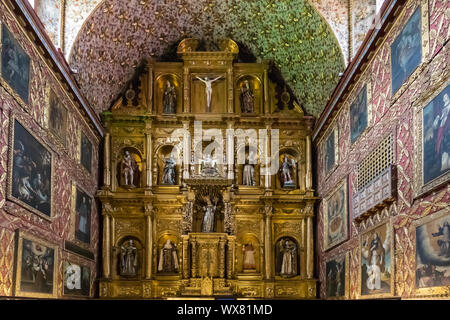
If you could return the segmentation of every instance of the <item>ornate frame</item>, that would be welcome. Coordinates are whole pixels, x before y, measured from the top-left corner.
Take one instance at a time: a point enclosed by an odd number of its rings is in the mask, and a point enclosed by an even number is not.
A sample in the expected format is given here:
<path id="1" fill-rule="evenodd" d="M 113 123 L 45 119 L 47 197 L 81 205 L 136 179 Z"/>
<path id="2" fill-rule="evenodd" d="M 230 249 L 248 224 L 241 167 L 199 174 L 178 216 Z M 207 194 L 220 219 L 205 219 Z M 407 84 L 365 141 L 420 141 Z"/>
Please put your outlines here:
<path id="1" fill-rule="evenodd" d="M 67 107 L 62 103 L 60 98 L 56 95 L 55 91 L 49 86 L 48 86 L 46 90 L 46 96 L 45 101 L 46 109 L 44 115 L 45 119 L 44 122 L 49 132 L 55 137 L 58 142 L 61 142 L 64 147 L 68 146 L 67 145 L 67 141 L 66 137 L 67 133 L 68 129 L 68 121 L 69 111 Z M 56 97 L 60 103 L 59 104 L 62 108 L 66 110 L 66 118 L 64 119 L 65 125 L 65 133 L 66 135 L 63 137 L 59 137 L 57 132 L 53 131 L 50 126 L 50 104 L 51 100 L 50 98 L 52 94 L 56 96 Z"/>
<path id="2" fill-rule="evenodd" d="M 79 298 L 87 298 L 91 297 L 92 293 L 92 279 L 93 281 L 92 273 L 92 269 L 87 264 L 78 262 L 81 260 L 77 257 L 76 261 L 70 258 L 63 259 L 63 277 L 62 281 L 63 283 L 62 294 L 64 297 Z M 81 269 L 81 267 L 88 268 L 89 270 L 89 277 L 90 275 L 89 284 L 89 295 L 85 295 L 79 294 L 81 295 L 72 294 L 68 294 L 64 293 L 65 287 L 65 272 L 66 270 L 64 262 L 66 262 L 70 264 L 78 265 Z"/>
<path id="3" fill-rule="evenodd" d="M 9 126 L 10 126 L 9 130 L 10 134 L 8 144 L 9 153 L 8 160 L 9 161 L 8 166 L 11 170 L 8 170 L 7 185 L 7 199 L 12 201 L 43 218 L 51 222 L 54 217 L 54 185 L 53 187 L 55 161 L 53 151 L 39 138 L 25 126 L 22 120 L 17 119 L 17 115 L 11 114 Z M 41 144 L 43 148 L 47 150 L 51 154 L 50 183 L 50 216 L 48 216 L 17 198 L 12 195 L 12 185 L 13 163 L 14 137 L 14 125 L 16 121 L 34 138 Z"/>
<path id="4" fill-rule="evenodd" d="M 58 260 L 58 246 L 27 233 L 17 228 L 16 233 L 16 250 L 15 263 L 14 286 L 14 296 L 19 297 L 47 298 L 57 298 L 57 290 L 58 286 L 57 279 L 58 270 L 57 266 L 59 265 Z M 22 244 L 24 238 L 31 241 L 39 243 L 47 247 L 54 249 L 53 277 L 53 290 L 51 294 L 31 292 L 22 291 L 20 288 L 21 277 L 22 257 Z"/>
<path id="5" fill-rule="evenodd" d="M 1 58 L 2 52 L 2 44 L 1 42 L 3 34 L 2 33 L 2 28 L 5 27 L 13 36 L 13 34 L 10 30 L 5 23 L 0 23 L 0 85 L 5 88 L 6 91 L 21 105 L 24 110 L 28 112 L 28 105 L 31 105 L 31 82 L 33 67 L 33 62 L 29 54 L 23 47 L 19 42 L 15 36 L 14 38 L 22 49 L 27 55 L 29 58 L 29 63 L 30 63 L 29 67 L 28 90 L 28 101 L 24 101 L 19 95 L 6 81 L 3 77 L 2 74 Z"/>
<path id="6" fill-rule="evenodd" d="M 323 220 L 324 232 L 323 245 L 324 251 L 326 251 L 348 240 L 349 236 L 349 209 L 348 186 L 348 176 L 346 176 L 329 194 L 324 200 L 323 209 Z M 339 191 L 344 186 L 345 206 L 345 212 L 346 224 L 345 228 L 346 232 L 346 236 L 333 243 L 328 243 L 328 204 L 329 200 L 335 193 Z"/>
<path id="7" fill-rule="evenodd" d="M 93 197 L 83 188 L 78 184 L 72 180 L 71 191 L 71 203 L 70 226 L 70 234 L 73 238 L 74 243 L 80 246 L 85 249 L 90 250 L 90 246 L 92 242 L 92 219 L 93 215 L 92 213 L 93 209 L 94 201 Z M 77 191 L 80 191 L 84 193 L 91 199 L 90 218 L 90 242 L 88 243 L 83 242 L 77 239 L 75 235 L 76 229 L 75 223 L 76 219 L 76 203 Z"/>
<path id="8" fill-rule="evenodd" d="M 322 147 L 321 145 L 322 160 L 324 179 L 327 179 L 335 170 L 338 166 L 339 160 L 339 130 L 337 125 L 334 125 L 327 133 L 328 134 L 324 135 L 325 138 L 321 141 Z M 334 154 L 335 160 L 333 166 L 328 170 L 330 171 L 326 171 L 325 160 L 325 151 L 326 142 L 331 135 L 332 134 L 334 134 Z"/>
<path id="9" fill-rule="evenodd" d="M 358 294 L 357 292 L 358 299 L 365 299 L 388 298 L 393 297 L 395 293 L 395 262 L 394 241 L 393 237 L 395 236 L 392 220 L 390 217 L 389 219 L 375 225 L 365 230 L 359 236 L 359 258 L 358 281 Z M 362 248 L 362 237 L 368 233 L 384 225 L 386 225 L 386 234 L 390 234 L 390 255 L 391 253 L 390 262 L 390 292 L 370 295 L 364 295 L 361 293 L 362 289 L 362 256 L 361 252 Z"/>
<path id="10" fill-rule="evenodd" d="M 364 75 L 365 80 L 362 80 L 361 85 L 356 93 L 352 98 L 351 103 L 348 104 L 349 126 L 349 134 L 350 148 L 352 149 L 357 143 L 366 133 L 372 126 L 372 113 L 373 109 L 372 100 L 372 84 L 369 76 Z M 357 97 L 361 94 L 365 87 L 366 93 L 366 105 L 367 121 L 366 126 L 364 129 L 355 140 L 356 141 L 351 142 L 351 107 L 355 101 Z"/>
<path id="11" fill-rule="evenodd" d="M 91 140 L 88 136 L 89 135 L 85 134 L 81 128 L 78 130 L 78 134 L 77 141 L 78 139 L 77 156 L 77 160 L 80 165 L 87 174 L 91 175 L 93 174 L 92 170 L 93 160 L 93 154 L 94 156 L 93 148 L 94 146 Z M 84 135 L 90 143 L 91 145 L 91 155 L 90 172 L 81 162 L 81 158 L 82 140 L 82 136 Z"/>
<path id="12" fill-rule="evenodd" d="M 426 97 L 420 100 L 414 109 L 414 115 L 413 119 L 415 127 L 414 136 L 414 144 L 417 148 L 414 148 L 414 197 L 418 198 L 446 182 L 450 180 L 450 170 L 444 173 L 430 181 L 424 184 L 424 171 L 423 169 L 424 159 L 423 128 L 423 111 L 428 104 L 438 96 L 446 87 L 450 85 L 450 74 L 447 78 L 439 82 L 433 90 L 431 94 L 427 94 Z"/>
<path id="13" fill-rule="evenodd" d="M 450 295 L 450 286 L 442 286 L 422 288 L 417 288 L 416 285 L 417 254 L 416 237 L 416 232 L 417 228 L 428 223 L 432 221 L 443 217 L 450 214 L 450 207 L 442 209 L 437 212 L 427 216 L 421 218 L 412 222 L 410 229 L 411 234 L 413 234 L 414 240 L 415 254 L 413 259 L 414 263 L 413 281 L 414 285 L 413 293 L 412 298 L 429 298 L 431 299 L 436 298 L 442 299 L 443 297 L 448 298 Z"/>
<path id="14" fill-rule="evenodd" d="M 329 300 L 345 300 L 350 298 L 350 267 L 349 265 L 350 261 L 349 256 L 350 252 L 348 250 L 347 252 L 331 255 L 325 262 L 325 273 L 326 271 L 326 264 L 332 260 L 336 260 L 342 258 L 344 259 L 345 265 L 344 274 L 345 272 L 345 291 L 344 296 L 334 297 L 328 297 L 326 294 L 326 299 Z M 327 290 L 328 282 L 327 284 L 326 278 L 326 274 L 325 277 L 325 290 Z"/>

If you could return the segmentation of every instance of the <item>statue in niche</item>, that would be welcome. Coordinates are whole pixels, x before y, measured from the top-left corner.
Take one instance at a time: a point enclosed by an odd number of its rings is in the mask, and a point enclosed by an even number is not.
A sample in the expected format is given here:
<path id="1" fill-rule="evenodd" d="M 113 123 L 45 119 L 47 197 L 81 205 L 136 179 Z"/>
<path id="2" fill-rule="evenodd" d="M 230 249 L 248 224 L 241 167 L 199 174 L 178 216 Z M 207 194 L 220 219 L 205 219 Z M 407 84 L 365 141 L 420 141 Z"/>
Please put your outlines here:
<path id="1" fill-rule="evenodd" d="M 176 95 L 175 86 L 171 85 L 170 81 L 167 81 L 163 96 L 163 113 L 168 114 L 172 114 L 176 113 Z"/>
<path id="2" fill-rule="evenodd" d="M 280 181 L 282 188 L 294 188 L 295 186 L 294 182 L 292 176 L 293 178 L 295 167 L 295 163 L 294 159 L 289 159 L 287 155 L 285 155 L 282 162 L 280 170 L 280 176 L 279 174 Z"/>
<path id="3" fill-rule="evenodd" d="M 202 176 L 215 176 L 219 175 L 215 165 L 216 165 L 216 161 L 210 154 L 206 154 L 204 158 L 204 159 L 201 160 L 202 164 L 202 168 L 201 173 Z"/>
<path id="4" fill-rule="evenodd" d="M 210 112 L 211 110 L 211 105 L 212 87 L 212 83 L 222 78 L 222 76 L 220 76 L 214 79 L 210 79 L 207 77 L 204 78 L 204 79 L 197 76 L 196 77 L 197 79 L 201 81 L 205 84 L 205 88 L 207 103 L 207 110 L 205 111 Z"/>
<path id="5" fill-rule="evenodd" d="M 173 273 L 178 272 L 179 266 L 176 246 L 168 239 L 160 251 L 160 255 L 158 267 L 158 272 L 169 273 Z"/>
<path id="6" fill-rule="evenodd" d="M 255 251 L 253 246 L 251 242 L 248 242 L 250 243 L 244 245 L 242 249 L 243 251 L 243 268 L 244 272 L 247 271 L 254 271 L 256 270 L 255 257 Z"/>
<path id="7" fill-rule="evenodd" d="M 138 263 L 137 260 L 137 249 L 135 245 L 134 244 L 133 240 L 130 239 L 126 244 L 121 246 L 120 261 L 120 274 L 124 276 L 135 276 L 137 272 Z"/>
<path id="8" fill-rule="evenodd" d="M 176 163 L 172 155 L 169 158 L 165 159 L 165 163 L 162 180 L 162 184 L 173 185 L 176 183 Z"/>
<path id="9" fill-rule="evenodd" d="M 244 86 L 241 87 L 241 93 L 240 97 L 241 103 L 241 112 L 244 113 L 253 113 L 254 111 L 254 95 L 249 83 L 247 79 L 244 82 Z"/>
<path id="10" fill-rule="evenodd" d="M 280 275 L 283 276 L 289 277 L 297 275 L 297 248 L 296 244 L 292 241 L 288 239 L 282 239 L 279 243 L 279 249 L 281 260 L 281 264 Z"/>
<path id="11" fill-rule="evenodd" d="M 130 152 L 126 150 L 122 162 L 122 173 L 124 177 L 125 185 L 131 187 L 135 187 L 134 182 L 134 176 L 138 168 L 137 164 L 134 158 L 134 157 L 131 156 Z"/>
<path id="12" fill-rule="evenodd" d="M 217 206 L 217 199 L 214 204 L 212 203 L 211 198 L 209 195 L 204 197 L 205 203 L 206 201 L 206 206 L 203 207 L 204 213 L 201 230 L 206 233 L 213 232 L 214 232 L 215 217 L 215 213 Z"/>
<path id="13" fill-rule="evenodd" d="M 254 165 L 251 163 L 255 162 L 254 152 L 251 151 L 246 164 L 244 165 L 243 176 L 243 185 L 250 186 L 255 186 L 256 182 L 254 176 Z"/>

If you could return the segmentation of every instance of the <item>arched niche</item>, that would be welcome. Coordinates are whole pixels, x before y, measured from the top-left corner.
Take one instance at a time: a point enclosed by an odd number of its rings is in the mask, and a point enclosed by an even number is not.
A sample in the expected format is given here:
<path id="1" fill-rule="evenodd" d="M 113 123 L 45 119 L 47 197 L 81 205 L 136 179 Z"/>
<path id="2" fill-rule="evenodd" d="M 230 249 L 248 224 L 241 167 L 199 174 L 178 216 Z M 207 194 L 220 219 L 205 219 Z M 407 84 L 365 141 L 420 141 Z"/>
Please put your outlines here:
<path id="1" fill-rule="evenodd" d="M 225 163 L 226 159 L 224 159 L 226 145 L 222 142 L 222 150 L 220 150 L 220 143 L 214 140 L 213 136 L 210 141 L 200 141 L 194 145 L 192 156 L 192 160 L 194 160 L 194 166 L 190 173 L 196 174 L 200 174 L 202 169 L 202 161 L 208 154 L 214 159 L 215 163 L 215 167 L 218 173 L 222 176 L 226 175 L 225 167 Z"/>
<path id="2" fill-rule="evenodd" d="M 181 271 L 181 254 L 182 254 L 180 246 L 181 243 L 177 235 L 169 231 L 161 232 L 156 243 L 156 255 L 154 265 L 154 273 L 161 275 L 170 275 L 179 274 Z M 168 239 L 171 243 L 173 249 L 176 254 L 177 264 L 176 268 L 173 272 L 165 271 L 164 268 L 164 256 L 161 260 L 161 256 L 164 255 L 163 251 L 164 247 L 167 243 Z M 162 263 L 162 270 L 160 270 L 160 266 Z"/>
<path id="3" fill-rule="evenodd" d="M 275 275 L 280 277 L 287 278 L 295 277 L 300 275 L 300 247 L 298 241 L 294 237 L 288 236 L 280 236 L 275 242 L 274 254 L 275 260 Z M 283 261 L 285 261 L 285 265 L 283 268 Z M 290 254 L 293 257 L 290 261 Z"/>
<path id="4" fill-rule="evenodd" d="M 176 164 L 175 169 L 175 183 L 172 185 L 179 185 L 181 182 L 181 158 L 182 154 L 178 147 L 174 145 L 166 145 L 168 144 L 160 146 L 156 151 L 155 149 L 154 165 L 157 169 L 153 171 L 156 173 L 157 181 L 157 185 L 164 185 L 168 186 L 168 183 L 163 183 L 163 179 L 165 170 L 166 161 L 172 156 L 175 163 Z"/>
<path id="5" fill-rule="evenodd" d="M 237 146 L 237 154 L 244 155 L 245 164 L 239 164 L 237 155 L 235 160 L 236 166 L 236 178 L 238 182 L 238 185 L 252 186 L 256 187 L 260 186 L 262 182 L 260 178 L 260 169 L 261 167 L 260 162 L 260 158 L 257 147 L 247 145 Z M 254 185 L 249 185 L 245 184 L 244 177 L 244 171 L 246 165 L 252 165 L 253 167 Z"/>
<path id="6" fill-rule="evenodd" d="M 257 236 L 253 233 L 248 232 L 243 234 L 239 236 L 238 241 L 236 255 L 237 263 L 236 267 L 239 273 L 247 274 L 250 273 L 260 273 L 262 269 L 261 252 L 261 245 L 259 240 Z M 249 249 L 245 246 L 250 244 L 253 247 L 255 267 L 254 270 L 244 268 L 245 253 L 246 249 Z"/>
<path id="7" fill-rule="evenodd" d="M 212 186 L 205 185 L 197 189 L 195 194 L 192 232 L 202 232 L 202 224 L 205 213 L 205 208 L 208 202 L 207 198 L 209 198 L 212 204 L 216 205 L 214 224 L 214 228 L 213 232 L 222 233 L 224 232 L 224 205 L 223 198 L 222 194 L 219 189 Z"/>
<path id="8" fill-rule="evenodd" d="M 174 91 L 176 96 L 175 99 L 175 113 L 172 114 L 182 113 L 183 100 L 182 89 L 182 82 L 178 76 L 172 73 L 160 74 L 162 75 L 157 76 L 156 80 L 154 84 L 154 90 L 155 96 L 154 102 L 155 110 L 157 114 L 170 115 L 171 113 L 164 113 L 164 94 L 166 90 L 168 81 L 173 88 L 174 86 Z"/>
<path id="9" fill-rule="evenodd" d="M 113 278 L 118 279 L 124 279 L 135 280 L 139 279 L 143 277 L 144 267 L 144 248 L 141 239 L 135 236 L 131 235 L 127 235 L 122 237 L 118 240 L 113 248 L 113 257 L 112 262 L 114 267 L 112 269 L 112 274 Z M 123 274 L 121 267 L 121 259 L 122 261 L 124 251 L 129 248 L 130 243 L 130 239 L 136 249 L 135 262 L 135 271 L 136 271 L 134 275 L 127 274 Z"/>
<path id="10" fill-rule="evenodd" d="M 262 113 L 263 107 L 262 105 L 263 101 L 262 94 L 263 96 L 263 88 L 262 83 L 259 77 L 255 75 L 242 75 L 236 80 L 235 87 L 235 113 L 245 116 L 246 115 L 253 115 Z M 243 106 L 242 95 L 244 91 L 249 89 L 253 96 L 253 112 L 248 113 L 243 110 Z"/>
<path id="11" fill-rule="evenodd" d="M 140 188 L 143 187 L 144 182 L 142 178 L 145 164 L 142 155 L 136 148 L 132 147 L 125 147 L 120 150 L 117 156 L 115 165 L 117 186 L 126 189 Z M 130 162 L 126 157 L 130 154 L 132 166 L 134 168 L 132 172 L 128 169 L 125 169 L 129 166 Z M 131 184 L 131 176 L 133 177 Z M 127 175 L 127 182 L 125 176 Z"/>
<path id="12" fill-rule="evenodd" d="M 278 153 L 279 168 L 275 178 L 275 183 L 276 189 L 282 189 L 293 190 L 299 188 L 299 179 L 298 172 L 300 163 L 299 160 L 299 153 L 297 150 L 290 148 L 281 148 Z M 291 180 L 292 178 L 292 183 L 283 183 L 284 179 L 283 171 L 283 167 L 285 160 L 286 157 L 287 166 L 290 170 Z"/>

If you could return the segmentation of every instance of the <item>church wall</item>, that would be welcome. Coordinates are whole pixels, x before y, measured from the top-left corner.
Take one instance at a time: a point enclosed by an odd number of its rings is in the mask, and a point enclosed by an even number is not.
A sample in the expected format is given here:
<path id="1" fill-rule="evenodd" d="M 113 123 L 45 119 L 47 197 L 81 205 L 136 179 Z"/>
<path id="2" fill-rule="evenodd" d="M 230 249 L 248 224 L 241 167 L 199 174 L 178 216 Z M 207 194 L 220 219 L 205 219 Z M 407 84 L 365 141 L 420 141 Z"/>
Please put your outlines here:
<path id="1" fill-rule="evenodd" d="M 0 296 L 13 296 L 15 264 L 16 244 L 15 236 L 18 229 L 45 242 L 56 246 L 56 293 L 55 297 L 63 297 L 64 260 L 90 268 L 91 289 L 97 275 L 99 236 L 98 232 L 99 224 L 98 211 L 94 196 L 98 186 L 98 147 L 100 142 L 98 134 L 94 132 L 72 99 L 59 74 L 49 67 L 50 63 L 44 57 L 41 49 L 30 38 L 30 32 L 25 33 L 23 27 L 18 23 L 16 15 L 11 13 L 2 0 L 0 4 L 0 22 L 5 25 L 30 58 L 30 85 L 29 103 L 24 103 L 3 80 L 0 86 Z M 23 126 L 51 152 L 53 160 L 52 205 L 51 220 L 33 212 L 17 201 L 12 201 L 8 196 L 8 188 L 12 167 L 9 159 L 13 148 L 11 133 L 14 118 L 19 120 Z M 79 245 L 94 254 L 94 261 L 65 250 L 64 245 L 65 240 L 76 242 L 74 232 L 74 211 L 72 190 L 75 185 L 92 197 L 91 223 L 91 237 L 89 245 Z M 48 97 L 50 87 L 60 102 L 67 110 L 66 142 L 65 146 L 53 135 L 49 131 L 47 123 Z M 80 135 L 82 131 L 92 143 L 92 169 L 90 174 L 79 162 Z"/>
<path id="2" fill-rule="evenodd" d="M 415 198 L 414 184 L 416 177 L 414 155 L 418 147 L 415 141 L 416 130 L 414 118 L 416 108 L 435 92 L 442 90 L 442 84 L 449 76 L 450 48 L 448 44 L 449 35 L 448 22 L 449 2 L 436 0 L 422 1 L 407 1 L 402 13 L 382 40 L 371 61 L 366 65 L 347 96 L 341 97 L 337 105 L 338 110 L 319 134 L 319 138 L 316 142 L 317 166 L 317 192 L 319 197 L 323 199 L 330 195 L 334 188 L 348 176 L 349 186 L 348 198 L 349 216 L 349 239 L 328 250 L 324 250 L 324 200 L 321 201 L 318 209 L 317 232 L 318 273 L 320 282 L 320 289 L 318 295 L 322 298 L 326 298 L 326 262 L 345 253 L 349 253 L 349 271 L 346 279 L 349 285 L 345 298 L 356 299 L 360 298 L 360 235 L 372 227 L 390 220 L 394 230 L 394 252 L 390 255 L 394 260 L 395 297 L 412 298 L 415 293 L 415 258 L 416 254 L 414 225 L 421 218 L 434 215 L 449 209 L 450 197 L 450 187 L 449 183 L 436 187 L 429 193 Z M 395 200 L 359 222 L 352 221 L 352 200 L 355 193 L 357 181 L 357 166 L 389 133 L 393 133 L 394 149 L 393 163 L 397 170 L 397 184 Z M 429 29 L 423 27 L 422 63 L 392 98 L 390 47 L 416 9 L 420 2 L 428 12 Z M 350 141 L 350 119 L 349 108 L 364 84 L 368 84 L 368 101 L 369 109 L 368 126 L 352 145 Z M 338 127 L 338 165 L 328 176 L 324 175 L 322 144 L 330 129 Z M 437 297 L 435 293 L 426 297 Z"/>

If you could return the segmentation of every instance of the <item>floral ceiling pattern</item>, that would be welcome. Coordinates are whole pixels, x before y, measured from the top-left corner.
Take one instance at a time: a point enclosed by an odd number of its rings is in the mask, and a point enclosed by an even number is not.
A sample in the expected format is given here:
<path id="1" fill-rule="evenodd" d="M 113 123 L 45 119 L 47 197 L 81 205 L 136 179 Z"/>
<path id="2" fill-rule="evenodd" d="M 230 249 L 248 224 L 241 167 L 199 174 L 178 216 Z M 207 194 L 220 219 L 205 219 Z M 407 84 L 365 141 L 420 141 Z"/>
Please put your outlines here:
<path id="1" fill-rule="evenodd" d="M 258 58 L 273 60 L 285 79 L 309 114 L 318 115 L 322 110 L 339 79 L 339 73 L 343 71 L 345 63 L 337 38 L 325 20 L 307 0 L 264 0 L 260 1 L 240 0 L 132 0 L 128 1 L 106 0 L 98 5 L 83 25 L 73 45 L 69 60 L 71 67 L 79 72 L 75 75 L 83 92 L 97 112 L 106 111 L 132 75 L 135 67 L 145 58 L 162 56 L 163 51 L 183 37 L 192 37 L 210 42 L 215 42 L 226 37 L 245 44 Z"/>

